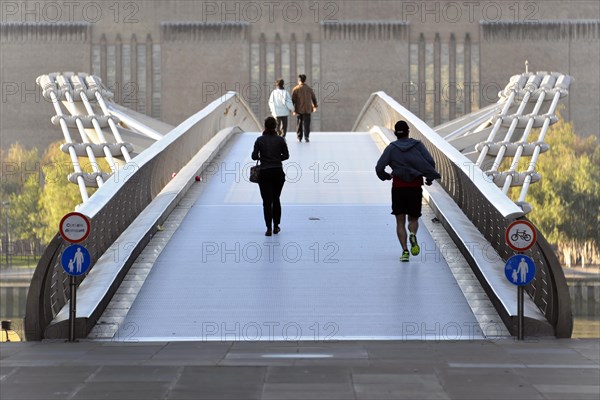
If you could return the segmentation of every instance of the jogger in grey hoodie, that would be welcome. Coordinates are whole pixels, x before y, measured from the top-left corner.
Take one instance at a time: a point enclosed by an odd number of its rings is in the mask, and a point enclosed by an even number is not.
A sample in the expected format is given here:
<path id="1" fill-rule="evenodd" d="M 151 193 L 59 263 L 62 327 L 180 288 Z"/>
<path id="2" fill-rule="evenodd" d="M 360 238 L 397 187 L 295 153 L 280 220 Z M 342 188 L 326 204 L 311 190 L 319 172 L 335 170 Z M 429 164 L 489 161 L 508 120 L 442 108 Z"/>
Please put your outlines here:
<path id="1" fill-rule="evenodd" d="M 392 214 L 396 216 L 397 226 L 397 235 L 403 250 L 401 261 L 408 262 L 410 256 L 407 245 L 406 219 L 408 215 L 408 229 L 410 234 L 408 238 L 411 245 L 411 252 L 413 256 L 419 255 L 420 249 L 416 236 L 418 228 L 418 219 L 421 215 L 422 187 L 424 177 L 427 185 L 431 185 L 432 181 L 441 177 L 435 168 L 435 162 L 421 141 L 408 137 L 409 127 L 405 121 L 398 121 L 395 125 L 395 133 L 397 140 L 388 145 L 378 161 L 375 169 L 378 177 L 383 181 L 392 179 Z M 392 170 L 391 174 L 385 171 L 386 166 L 390 166 Z"/>

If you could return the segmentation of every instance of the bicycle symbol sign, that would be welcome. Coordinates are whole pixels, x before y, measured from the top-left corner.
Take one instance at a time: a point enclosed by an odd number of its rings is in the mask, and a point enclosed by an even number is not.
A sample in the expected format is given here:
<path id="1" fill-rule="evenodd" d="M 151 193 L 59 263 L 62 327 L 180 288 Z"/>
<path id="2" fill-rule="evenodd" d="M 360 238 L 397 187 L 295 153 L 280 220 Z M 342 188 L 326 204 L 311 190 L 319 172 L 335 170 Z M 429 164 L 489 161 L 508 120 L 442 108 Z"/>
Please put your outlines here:
<path id="1" fill-rule="evenodd" d="M 531 241 L 531 235 L 527 233 L 527 231 L 526 230 L 520 231 L 517 228 L 516 232 L 511 235 L 511 241 L 516 241 L 520 239 L 527 242 Z"/>
<path id="2" fill-rule="evenodd" d="M 511 223 L 506 230 L 506 241 L 510 248 L 520 252 L 528 250 L 536 243 L 537 237 L 537 232 L 534 226 L 528 221 L 522 220 L 518 220 Z"/>

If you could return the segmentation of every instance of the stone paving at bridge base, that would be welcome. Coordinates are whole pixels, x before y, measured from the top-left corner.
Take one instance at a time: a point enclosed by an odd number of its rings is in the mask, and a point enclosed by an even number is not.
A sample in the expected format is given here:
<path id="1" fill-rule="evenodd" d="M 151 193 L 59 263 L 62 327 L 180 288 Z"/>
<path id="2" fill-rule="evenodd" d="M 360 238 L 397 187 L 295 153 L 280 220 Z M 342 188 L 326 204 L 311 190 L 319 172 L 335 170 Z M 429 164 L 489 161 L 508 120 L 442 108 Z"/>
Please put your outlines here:
<path id="1" fill-rule="evenodd" d="M 597 339 L 581 340 L 530 339 L 520 342 L 512 339 L 451 342 L 418 340 L 396 341 L 280 342 L 147 342 L 134 343 L 82 341 L 78 343 L 46 342 L 2 343 L 0 347 L 0 399 L 293 399 L 598 399 L 600 395 L 600 344 Z"/>

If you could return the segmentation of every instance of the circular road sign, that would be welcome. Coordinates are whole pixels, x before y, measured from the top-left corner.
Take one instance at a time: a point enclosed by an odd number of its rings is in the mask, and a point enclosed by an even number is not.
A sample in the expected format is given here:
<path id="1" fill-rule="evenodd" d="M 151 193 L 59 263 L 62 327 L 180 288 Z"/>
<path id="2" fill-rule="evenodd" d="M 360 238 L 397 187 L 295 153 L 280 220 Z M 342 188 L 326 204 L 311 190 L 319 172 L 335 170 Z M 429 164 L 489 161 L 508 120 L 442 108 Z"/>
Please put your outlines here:
<path id="1" fill-rule="evenodd" d="M 83 246 L 75 244 L 66 248 L 63 252 L 61 258 L 61 263 L 64 270 L 67 274 L 74 276 L 83 275 L 89 269 L 91 262 L 91 257 L 87 249 Z"/>
<path id="2" fill-rule="evenodd" d="M 91 230 L 91 226 L 89 218 L 83 214 L 76 212 L 72 212 L 67 214 L 61 219 L 59 227 L 60 233 L 64 240 L 73 243 L 78 243 L 84 241 L 89 235 Z"/>
<path id="3" fill-rule="evenodd" d="M 537 237 L 537 231 L 533 224 L 528 221 L 522 220 L 518 220 L 511 223 L 506 230 L 505 239 L 510 248 L 520 252 L 529 250 L 536 243 Z"/>
<path id="4" fill-rule="evenodd" d="M 536 269 L 533 259 L 525 255 L 517 254 L 508 259 L 505 265 L 505 277 L 513 284 L 519 286 L 527 285 L 535 277 Z"/>

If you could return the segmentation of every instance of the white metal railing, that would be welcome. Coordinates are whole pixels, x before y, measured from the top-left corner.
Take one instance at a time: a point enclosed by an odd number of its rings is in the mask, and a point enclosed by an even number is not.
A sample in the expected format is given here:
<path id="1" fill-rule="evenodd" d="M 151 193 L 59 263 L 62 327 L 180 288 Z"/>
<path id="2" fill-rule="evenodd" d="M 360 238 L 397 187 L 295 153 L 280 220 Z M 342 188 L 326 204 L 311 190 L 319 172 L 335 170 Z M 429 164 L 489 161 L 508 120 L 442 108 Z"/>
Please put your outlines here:
<path id="1" fill-rule="evenodd" d="M 493 205 L 498 212 L 505 218 L 517 218 L 523 215 L 522 210 L 506 197 L 480 168 L 440 136 L 423 121 L 384 92 L 377 92 L 372 94 L 358 117 L 352 131 L 368 131 L 375 126 L 392 127 L 397 120 L 402 119 L 406 121 L 411 128 L 411 136 L 422 140 L 436 159 L 436 164 L 446 169 L 447 173 L 442 173 L 442 184 L 447 181 L 451 192 L 467 192 L 472 189 L 476 189 L 480 196 Z M 465 182 L 459 176 L 467 177 L 472 188 L 465 188 Z"/>
<path id="2" fill-rule="evenodd" d="M 82 200 L 84 204 L 89 198 L 87 187 L 102 187 L 108 178 L 117 172 L 120 166 L 131 161 L 133 145 L 124 141 L 118 127 L 120 120 L 109 107 L 113 94 L 105 89 L 98 77 L 82 73 L 55 73 L 39 76 L 36 81 L 43 91 L 43 96 L 51 101 L 56 115 L 52 118 L 52 122 L 60 126 L 65 142 L 61 150 L 69 154 L 74 170 L 67 178 L 78 185 Z M 127 127 L 134 130 L 138 134 L 158 141 L 163 137 L 161 133 L 128 116 Z M 80 165 L 78 157 L 86 157 L 89 161 L 92 172 L 87 174 Z M 103 171 L 98 158 L 104 158 L 109 166 L 110 171 Z M 73 128 L 75 135 L 70 132 Z"/>
<path id="3" fill-rule="evenodd" d="M 475 164 L 484 171 L 506 196 L 510 196 L 510 187 L 521 186 L 520 195 L 513 201 L 522 208 L 525 213 L 531 211 L 531 207 L 525 200 L 531 183 L 538 181 L 540 177 L 535 168 L 541 153 L 548 150 L 549 146 L 544 142 L 549 126 L 558 121 L 556 110 L 560 99 L 567 96 L 569 86 L 572 80 L 570 76 L 555 72 L 527 72 L 512 76 L 507 86 L 499 94 L 500 100 L 486 112 L 478 111 L 463 117 L 465 124 L 448 133 L 450 122 L 439 127 L 446 140 L 472 159 L 476 159 Z M 524 157 L 530 157 L 526 170 L 518 171 Z M 502 170 L 505 160 L 510 160 L 508 167 Z M 533 135 L 534 128 L 539 128 L 539 135 Z"/>
<path id="4" fill-rule="evenodd" d="M 88 275 L 79 278 L 78 284 L 91 276 L 101 276 L 107 272 L 101 265 L 99 270 L 94 269 L 101 258 L 108 263 L 119 264 L 118 268 L 109 269 L 117 275 L 109 279 L 101 278 L 108 286 L 90 284 L 95 292 L 102 291 L 102 297 L 111 298 L 125 272 L 156 230 L 156 224 L 161 223 L 181 197 L 178 193 L 161 193 L 169 184 L 177 180 L 172 178 L 172 172 L 176 170 L 178 177 L 185 178 L 186 174 L 178 173 L 199 155 L 205 156 L 209 152 L 216 154 L 216 150 L 211 147 L 211 140 L 226 128 L 236 127 L 241 130 L 258 131 L 261 127 L 249 107 L 237 93 L 229 92 L 190 117 L 123 166 L 78 209 L 89 218 L 94 228 L 84 243 L 92 258 L 92 265 Z M 51 322 L 69 301 L 68 280 L 60 262 L 60 254 L 69 245 L 57 234 L 47 247 L 38 264 L 28 293 L 26 323 L 28 340 L 40 340 L 54 333 L 46 331 Z M 142 220 L 148 219 L 147 224 L 134 225 L 134 222 L 159 195 L 166 205 L 158 212 L 156 208 L 142 216 Z M 89 303 L 79 308 L 86 310 L 93 308 L 93 313 L 101 313 L 106 304 L 100 303 L 90 308 Z M 197 172 L 192 174 L 188 171 L 187 188 L 192 183 Z M 121 241 L 121 235 L 131 227 L 130 235 Z M 95 324 L 96 319 L 89 317 L 84 324 L 90 323 Z M 112 252 L 111 248 L 118 250 L 118 257 Z M 201 169 L 209 163 L 201 163 Z M 138 239 L 130 241 L 134 237 Z"/>
<path id="5" fill-rule="evenodd" d="M 410 136 L 422 141 L 432 155 L 436 163 L 436 169 L 442 174 L 438 184 L 446 193 L 470 222 L 472 226 L 461 224 L 455 226 L 441 214 L 437 215 L 451 235 L 457 238 L 461 237 L 451 229 L 477 229 L 502 260 L 506 260 L 515 253 L 503 239 L 508 225 L 518 219 L 526 219 L 524 210 L 508 198 L 500 189 L 475 163 L 459 151 L 424 122 L 383 92 L 372 94 L 357 119 L 352 131 L 372 131 L 378 128 L 393 129 L 395 122 L 401 119 L 406 121 L 410 127 Z M 540 232 L 534 247 L 525 253 L 534 260 L 537 270 L 536 277 L 525 289 L 536 305 L 552 326 L 557 337 L 571 337 L 573 323 L 568 289 L 562 268 L 551 247 Z M 484 287 L 488 285 L 475 258 L 468 261 Z M 457 240 L 457 244 L 465 255 L 470 252 L 474 243 Z M 546 115 L 544 119 L 540 141 L 552 118 L 551 115 Z M 485 290 L 492 301 L 498 304 L 493 298 L 498 298 L 493 289 Z M 496 306 L 506 323 L 506 315 Z M 561 95 L 563 89 L 558 89 L 555 99 Z M 504 112 L 510 107 L 505 105 Z M 521 120 L 516 127 L 522 126 Z M 522 106 L 518 112 L 524 112 Z M 513 149 L 507 146 L 507 152 Z M 554 109 L 554 101 L 550 108 Z M 506 325 L 511 329 L 511 323 Z"/>

